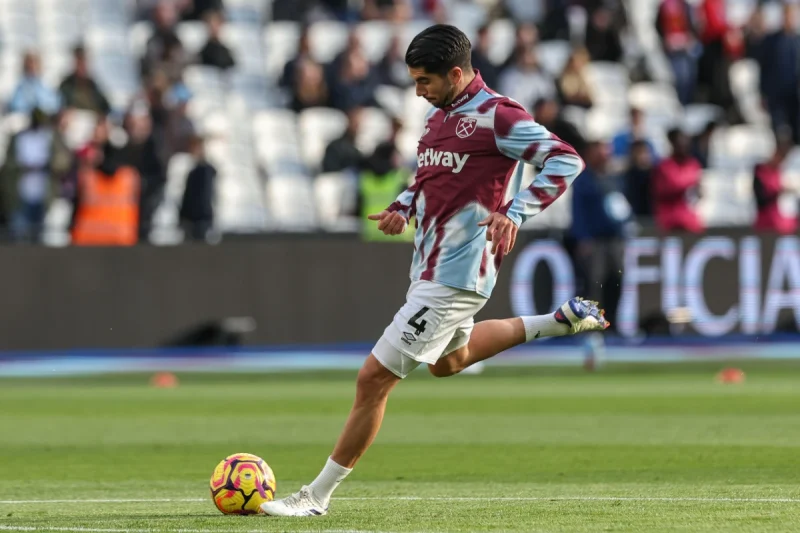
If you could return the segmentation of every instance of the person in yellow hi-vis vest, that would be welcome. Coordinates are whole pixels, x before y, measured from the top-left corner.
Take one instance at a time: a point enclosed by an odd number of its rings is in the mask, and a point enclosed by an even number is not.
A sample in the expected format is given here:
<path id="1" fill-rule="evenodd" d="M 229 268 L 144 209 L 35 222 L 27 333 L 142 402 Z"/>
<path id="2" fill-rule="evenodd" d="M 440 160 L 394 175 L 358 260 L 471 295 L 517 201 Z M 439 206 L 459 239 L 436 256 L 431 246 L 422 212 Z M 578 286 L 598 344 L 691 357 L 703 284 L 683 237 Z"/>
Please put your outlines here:
<path id="1" fill-rule="evenodd" d="M 413 242 L 414 232 L 409 231 L 399 236 L 387 236 L 381 231 L 377 229 L 377 225 L 368 220 L 368 214 L 379 212 L 394 201 L 399 194 L 408 187 L 409 172 L 397 164 L 398 157 L 394 143 L 386 142 L 379 145 L 365 163 L 365 167 L 359 175 L 359 191 L 358 214 L 361 221 L 361 231 L 362 239 L 366 241 L 399 242 Z"/>

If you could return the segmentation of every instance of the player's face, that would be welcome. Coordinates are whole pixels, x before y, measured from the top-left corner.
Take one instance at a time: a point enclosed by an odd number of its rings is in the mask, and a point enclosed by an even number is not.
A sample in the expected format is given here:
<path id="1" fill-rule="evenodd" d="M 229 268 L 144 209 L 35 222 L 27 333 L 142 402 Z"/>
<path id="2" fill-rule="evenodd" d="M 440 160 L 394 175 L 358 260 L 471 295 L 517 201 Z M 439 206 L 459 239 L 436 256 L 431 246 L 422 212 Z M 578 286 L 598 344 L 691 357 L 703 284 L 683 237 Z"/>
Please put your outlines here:
<path id="1" fill-rule="evenodd" d="M 452 78 L 460 73 L 460 69 L 456 68 L 459 72 L 455 73 L 452 71 L 445 76 L 427 72 L 421 68 L 414 68 L 408 67 L 409 73 L 412 79 L 415 83 L 416 95 L 425 99 L 434 106 L 440 108 L 446 107 L 450 103 L 455 95 L 454 90 L 457 84 Z"/>

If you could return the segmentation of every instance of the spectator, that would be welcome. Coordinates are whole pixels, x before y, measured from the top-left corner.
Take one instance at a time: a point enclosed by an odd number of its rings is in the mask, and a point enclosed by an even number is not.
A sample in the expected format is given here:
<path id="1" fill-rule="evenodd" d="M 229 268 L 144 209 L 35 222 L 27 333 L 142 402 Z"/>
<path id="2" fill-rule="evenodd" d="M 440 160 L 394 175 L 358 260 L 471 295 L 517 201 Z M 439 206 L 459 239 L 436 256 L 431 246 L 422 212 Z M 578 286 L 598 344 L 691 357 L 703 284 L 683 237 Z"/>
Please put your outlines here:
<path id="1" fill-rule="evenodd" d="M 157 68 L 166 72 L 171 82 L 177 81 L 188 61 L 188 57 L 176 32 L 177 8 L 173 3 L 167 0 L 161 0 L 153 11 L 154 33 L 147 43 L 144 57 L 142 59 L 142 76 L 149 77 Z"/>
<path id="2" fill-rule="evenodd" d="M 386 20 L 398 23 L 406 21 L 410 19 L 412 12 L 411 6 L 409 0 L 364 0 L 362 11 L 362 20 Z"/>
<path id="3" fill-rule="evenodd" d="M 546 13 L 540 25 L 541 31 L 541 41 L 559 40 L 569 41 L 571 36 L 568 10 L 570 4 L 570 0 L 545 0 Z"/>
<path id="4" fill-rule="evenodd" d="M 295 68 L 295 77 L 292 88 L 292 94 L 291 107 L 296 113 L 311 107 L 324 106 L 329 102 L 329 94 L 325 77 L 323 67 L 309 58 L 305 58 L 298 63 Z"/>
<path id="5" fill-rule="evenodd" d="M 342 136 L 332 141 L 326 148 L 321 167 L 323 172 L 339 172 L 346 171 L 356 173 L 361 169 L 363 162 L 363 157 L 356 145 L 356 139 L 360 129 L 361 119 L 361 108 L 352 108 L 348 113 L 348 125 L 346 130 Z"/>
<path id="6" fill-rule="evenodd" d="M 158 141 L 153 129 L 153 122 L 148 109 L 142 105 L 134 105 L 125 117 L 124 124 L 124 129 L 128 136 L 128 142 L 123 151 L 123 157 L 125 164 L 134 167 L 140 175 L 141 187 L 139 210 L 139 236 L 140 242 L 146 240 L 150 233 L 153 215 L 163 199 L 166 182 L 166 165 L 159 151 Z"/>
<path id="7" fill-rule="evenodd" d="M 652 157 L 652 151 L 645 140 L 635 140 L 631 146 L 631 153 L 630 164 L 624 176 L 624 187 L 625 195 L 637 220 L 652 219 L 653 215 L 652 198 L 652 177 L 654 169 L 654 161 Z"/>
<path id="8" fill-rule="evenodd" d="M 235 67 L 235 61 L 229 48 L 224 45 L 220 38 L 222 28 L 224 23 L 222 12 L 216 11 L 210 11 L 205 14 L 205 19 L 208 30 L 209 37 L 207 42 L 200 53 L 200 58 L 201 64 L 208 66 L 215 67 L 222 70 L 226 70 Z"/>
<path id="9" fill-rule="evenodd" d="M 729 74 L 731 63 L 743 55 L 745 44 L 742 29 L 730 27 L 727 21 L 725 0 L 704 0 L 699 9 L 700 17 L 700 39 L 703 45 L 703 52 L 698 63 L 698 88 L 703 100 L 722 107 L 730 114 L 731 123 L 740 120 L 735 100 L 730 87 Z"/>
<path id="10" fill-rule="evenodd" d="M 167 99 L 167 105 L 169 112 L 165 132 L 163 161 L 167 161 L 176 153 L 189 153 L 191 140 L 195 133 L 195 127 L 188 115 L 188 105 L 191 95 L 186 87 L 176 86 L 169 93 Z"/>
<path id="11" fill-rule="evenodd" d="M 207 240 L 209 233 L 213 228 L 214 214 L 215 183 L 218 170 L 205 158 L 204 141 L 201 137 L 193 137 L 191 143 L 191 150 L 196 162 L 195 166 L 188 175 L 180 209 L 180 220 L 188 237 L 192 240 Z"/>
<path id="12" fill-rule="evenodd" d="M 59 90 L 64 107 L 91 111 L 99 115 L 107 115 L 111 110 L 108 100 L 89 73 L 88 63 L 84 46 L 77 46 L 73 52 L 75 63 L 75 70 L 62 81 Z"/>
<path id="13" fill-rule="evenodd" d="M 354 49 L 346 52 L 339 63 L 338 76 L 333 75 L 329 81 L 330 93 L 330 106 L 345 111 L 355 107 L 377 105 L 375 98 L 375 91 L 377 87 L 377 78 L 372 71 L 369 62 L 360 50 Z"/>
<path id="14" fill-rule="evenodd" d="M 517 64 L 521 57 L 525 55 L 526 51 L 533 49 L 539 41 L 539 32 L 536 26 L 530 22 L 517 25 L 515 33 L 515 43 L 511 53 L 502 66 L 500 70 L 503 71 Z"/>
<path id="15" fill-rule="evenodd" d="M 691 146 L 692 156 L 697 159 L 703 169 L 710 167 L 709 166 L 710 146 L 712 137 L 718 126 L 717 121 L 710 121 L 701 132 L 692 138 Z"/>
<path id="16" fill-rule="evenodd" d="M 533 115 L 536 121 L 547 129 L 552 133 L 573 147 L 581 154 L 585 147 L 585 139 L 576 127 L 569 121 L 563 119 L 558 101 L 552 98 L 542 98 L 535 103 L 533 107 Z"/>
<path id="17" fill-rule="evenodd" d="M 377 76 L 380 84 L 389 85 L 402 88 L 409 87 L 413 83 L 408 74 L 408 70 L 405 61 L 405 51 L 402 46 L 402 42 L 399 36 L 395 35 L 392 40 L 386 53 L 377 67 Z"/>
<path id="18" fill-rule="evenodd" d="M 284 65 L 283 71 L 279 81 L 279 85 L 287 89 L 291 89 L 295 83 L 298 67 L 301 63 L 309 61 L 313 62 L 310 51 L 310 41 L 308 27 L 304 27 L 301 31 L 298 43 L 298 53 Z"/>
<path id="19" fill-rule="evenodd" d="M 611 143 L 612 155 L 612 166 L 615 171 L 623 172 L 627 168 L 631 152 L 631 147 L 634 142 L 638 140 L 644 141 L 650 150 L 650 155 L 655 165 L 658 161 L 658 156 L 656 152 L 654 144 L 647 134 L 645 120 L 644 112 L 640 109 L 633 107 L 630 110 L 630 128 L 622 131 L 614 136 Z"/>
<path id="20" fill-rule="evenodd" d="M 387 236 L 377 229 L 377 225 L 373 222 L 367 220 L 367 216 L 380 212 L 393 202 L 402 191 L 408 187 L 409 172 L 400 165 L 400 156 L 393 142 L 388 141 L 378 145 L 371 156 L 365 161 L 364 170 L 360 173 L 357 211 L 362 221 L 362 238 L 367 241 L 398 241 L 397 236 Z M 407 230 L 398 240 L 413 240 L 414 231 Z"/>
<path id="21" fill-rule="evenodd" d="M 653 206 L 656 224 L 662 232 L 684 231 L 698 233 L 703 231 L 703 225 L 694 207 L 695 201 L 699 196 L 699 185 L 701 177 L 701 168 L 699 162 L 691 156 L 688 136 L 682 131 L 675 129 L 669 132 L 668 136 L 672 149 L 672 155 L 657 166 L 653 176 L 652 190 L 653 194 Z"/>
<path id="22" fill-rule="evenodd" d="M 617 14 L 605 6 L 600 6 L 588 14 L 588 21 L 586 30 L 585 45 L 591 55 L 591 61 L 601 61 L 620 62 L 623 57 L 623 50 L 621 40 L 621 32 L 623 28 L 624 14 L 624 9 L 620 6 Z"/>
<path id="23" fill-rule="evenodd" d="M 594 141 L 588 143 L 583 155 L 587 166 L 572 186 L 572 223 L 568 234 L 574 246 L 575 262 L 584 286 L 581 292 L 589 299 L 604 302 L 607 318 L 614 324 L 620 292 L 620 285 L 626 227 L 631 217 L 631 210 L 617 182 L 608 172 L 609 151 L 606 143 Z"/>
<path id="24" fill-rule="evenodd" d="M 586 108 L 592 107 L 592 91 L 586 75 L 586 68 L 590 59 L 588 51 L 584 48 L 577 48 L 572 53 L 558 81 L 558 88 L 563 104 Z"/>
<path id="25" fill-rule="evenodd" d="M 181 11 L 183 20 L 196 20 L 198 21 L 205 20 L 207 15 L 213 12 L 220 13 L 224 12 L 225 8 L 223 0 L 183 0 L 185 4 Z"/>
<path id="26" fill-rule="evenodd" d="M 482 78 L 488 87 L 493 88 L 497 86 L 498 74 L 499 70 L 489 57 L 489 53 L 491 45 L 489 34 L 489 25 L 484 25 L 478 30 L 477 41 L 472 51 L 471 57 L 471 61 L 473 68 L 479 71 Z"/>
<path id="27" fill-rule="evenodd" d="M 779 201 L 782 194 L 795 191 L 783 185 L 781 167 L 786 158 L 793 147 L 793 142 L 790 134 L 782 132 L 776 136 L 776 150 L 768 161 L 755 166 L 753 186 L 757 208 L 757 215 L 754 227 L 758 231 L 773 232 L 781 234 L 794 234 L 797 229 L 797 217 L 789 217 L 780 212 Z"/>
<path id="28" fill-rule="evenodd" d="M 36 108 L 31 112 L 30 126 L 13 136 L 7 149 L 5 162 L 2 169 L 2 193 L 5 214 L 10 223 L 14 240 L 32 242 L 38 241 L 49 202 L 56 193 L 57 185 L 52 173 L 53 147 L 54 134 L 49 122 L 49 118 L 43 110 Z"/>
<path id="29" fill-rule="evenodd" d="M 125 163 L 123 154 L 109 140 L 87 153 L 88 157 L 79 169 L 78 182 L 71 226 L 72 244 L 78 246 L 132 246 L 138 242 L 139 192 L 139 176 L 135 169 Z"/>
<path id="30" fill-rule="evenodd" d="M 556 94 L 556 88 L 552 78 L 538 63 L 537 57 L 533 49 L 529 48 L 518 55 L 516 63 L 501 74 L 498 81 L 498 92 L 519 102 L 534 102 L 541 98 L 554 98 Z"/>
<path id="31" fill-rule="evenodd" d="M 757 47 L 756 54 L 760 67 L 760 90 L 766 108 L 771 118 L 773 130 L 777 133 L 787 126 L 792 130 L 793 139 L 796 144 L 800 143 L 800 97 L 797 92 L 800 81 L 800 37 L 797 32 L 796 11 L 794 4 L 786 2 L 784 6 L 783 28 L 765 37 Z"/>
<path id="32" fill-rule="evenodd" d="M 61 106 L 59 95 L 44 83 L 41 76 L 41 60 L 37 53 L 27 52 L 23 59 L 23 77 L 15 89 L 8 105 L 9 112 L 29 114 L 38 109 L 49 115 L 57 113 Z"/>
<path id="33" fill-rule="evenodd" d="M 676 89 L 681 104 L 687 105 L 693 101 L 697 74 L 697 46 L 695 25 L 693 21 L 691 7 L 686 0 L 662 0 L 658 13 L 656 23 L 656 28 L 660 36 L 663 49 L 671 65 L 674 76 Z"/>

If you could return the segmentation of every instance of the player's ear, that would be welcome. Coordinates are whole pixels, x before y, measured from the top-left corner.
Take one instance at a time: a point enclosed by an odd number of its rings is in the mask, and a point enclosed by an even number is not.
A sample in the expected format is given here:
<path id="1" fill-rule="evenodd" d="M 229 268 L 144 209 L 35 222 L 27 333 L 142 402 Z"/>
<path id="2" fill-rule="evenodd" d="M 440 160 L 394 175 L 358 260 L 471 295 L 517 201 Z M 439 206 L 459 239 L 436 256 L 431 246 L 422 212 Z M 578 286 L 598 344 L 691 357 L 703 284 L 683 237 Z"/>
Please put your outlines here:
<path id="1" fill-rule="evenodd" d="M 448 73 L 448 77 L 450 81 L 453 85 L 457 85 L 462 80 L 463 76 L 463 70 L 458 66 L 454 66 Z"/>

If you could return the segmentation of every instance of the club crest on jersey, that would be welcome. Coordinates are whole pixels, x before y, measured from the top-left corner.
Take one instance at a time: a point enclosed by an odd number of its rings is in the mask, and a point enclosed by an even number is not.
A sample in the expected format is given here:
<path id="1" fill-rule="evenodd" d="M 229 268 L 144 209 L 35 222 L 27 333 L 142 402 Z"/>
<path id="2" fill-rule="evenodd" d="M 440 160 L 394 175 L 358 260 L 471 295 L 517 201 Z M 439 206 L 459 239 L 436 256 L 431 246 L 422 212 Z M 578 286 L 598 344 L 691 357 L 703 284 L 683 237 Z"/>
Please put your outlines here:
<path id="1" fill-rule="evenodd" d="M 463 139 L 469 137 L 476 131 L 477 127 L 477 119 L 468 117 L 463 117 L 459 119 L 456 125 L 456 133 L 458 137 Z"/>

